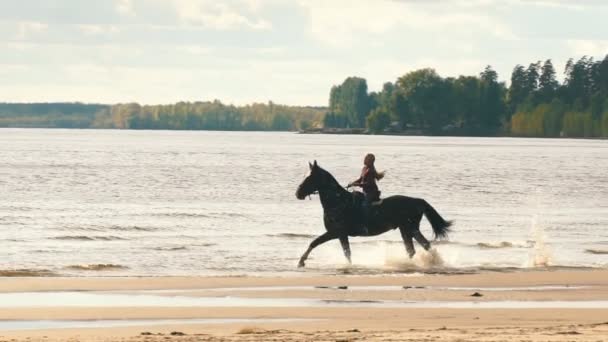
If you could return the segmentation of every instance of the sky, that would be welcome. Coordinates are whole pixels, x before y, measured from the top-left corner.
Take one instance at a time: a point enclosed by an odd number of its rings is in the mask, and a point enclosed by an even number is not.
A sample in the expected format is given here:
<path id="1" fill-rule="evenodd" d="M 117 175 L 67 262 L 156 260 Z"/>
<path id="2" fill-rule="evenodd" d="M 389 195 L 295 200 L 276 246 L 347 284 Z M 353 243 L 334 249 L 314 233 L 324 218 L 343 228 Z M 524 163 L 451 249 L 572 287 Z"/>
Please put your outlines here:
<path id="1" fill-rule="evenodd" d="M 600 0 L 408 0 L 71 0 L 0 0 L 0 102 L 42 102 L 75 101 L 91 103 L 123 103 L 162 104 L 183 101 L 205 101 L 218 99 L 225 103 L 242 104 L 273 101 L 281 104 L 327 106 L 330 88 L 351 75 L 366 78 L 370 91 L 379 91 L 383 84 L 416 69 L 427 67 L 434 68 L 441 76 L 476 75 L 488 64 L 497 70 L 500 80 L 508 82 L 513 67 L 517 64 L 527 65 L 538 60 L 552 59 L 560 75 L 568 58 L 579 58 L 586 54 L 600 60 L 608 53 L 608 1 Z"/>

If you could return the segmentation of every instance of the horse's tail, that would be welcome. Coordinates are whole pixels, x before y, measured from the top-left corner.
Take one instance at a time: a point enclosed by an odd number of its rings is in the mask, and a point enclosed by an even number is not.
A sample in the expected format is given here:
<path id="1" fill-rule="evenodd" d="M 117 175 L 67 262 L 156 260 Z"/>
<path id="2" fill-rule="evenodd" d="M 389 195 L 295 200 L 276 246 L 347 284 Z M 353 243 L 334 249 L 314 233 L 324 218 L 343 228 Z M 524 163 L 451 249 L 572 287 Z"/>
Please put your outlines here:
<path id="1" fill-rule="evenodd" d="M 447 238 L 448 234 L 450 231 L 449 227 L 452 225 L 452 221 L 447 221 L 442 218 L 439 214 L 428 202 L 424 201 L 425 206 L 424 209 L 424 213 L 427 219 L 428 219 L 432 226 L 433 231 L 435 235 L 435 239 L 440 239 Z"/>

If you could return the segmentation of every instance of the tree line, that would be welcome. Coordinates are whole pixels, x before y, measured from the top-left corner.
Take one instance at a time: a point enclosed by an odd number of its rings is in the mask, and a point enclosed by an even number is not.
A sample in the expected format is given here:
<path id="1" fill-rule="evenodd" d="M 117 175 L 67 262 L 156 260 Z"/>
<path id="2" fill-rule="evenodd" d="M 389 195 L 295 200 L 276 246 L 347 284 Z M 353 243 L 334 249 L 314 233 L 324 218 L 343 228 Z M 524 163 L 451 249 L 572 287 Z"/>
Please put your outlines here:
<path id="1" fill-rule="evenodd" d="M 557 73 L 551 60 L 533 62 L 527 67 L 518 64 L 513 70 L 509 87 L 499 81 L 497 72 L 489 65 L 477 76 L 442 77 L 433 69 L 428 68 L 412 71 L 400 77 L 394 82 L 387 82 L 379 92 L 368 92 L 366 80 L 358 77 L 348 77 L 342 84 L 331 87 L 328 111 L 324 119 L 324 126 L 339 128 L 349 127 L 358 128 L 364 127 L 375 134 L 389 131 L 402 132 L 420 132 L 428 134 L 483 135 L 488 136 L 502 135 L 548 137 L 566 136 L 571 137 L 608 137 L 608 54 L 602 61 L 585 56 L 576 61 L 571 58 L 565 66 L 563 83 L 557 81 Z"/>
<path id="2" fill-rule="evenodd" d="M 321 125 L 327 108 L 278 105 L 271 102 L 254 104 L 243 106 L 226 105 L 216 100 L 209 102 L 181 102 L 169 105 L 142 105 L 134 103 L 107 105 L 72 103 L 37 103 L 31 104 L 9 103 L 0 103 L 0 127 L 38 127 L 61 128 L 104 128 L 127 129 L 157 129 L 178 130 L 289 131 L 305 129 Z"/>
<path id="3" fill-rule="evenodd" d="M 365 78 L 349 77 L 329 90 L 329 107 L 309 107 L 278 105 L 271 102 L 241 106 L 227 105 L 217 100 L 204 102 L 182 102 L 166 105 L 142 105 L 135 103 L 109 105 L 73 103 L 0 103 L 0 127 L 114 128 L 125 129 L 293 131 L 314 128 L 364 128 L 373 133 L 401 133 L 408 134 L 559 137 L 608 137 L 608 54 L 602 61 L 585 56 L 576 61 L 570 58 L 565 67 L 563 82 L 558 82 L 556 70 L 551 60 L 532 62 L 528 66 L 516 65 L 512 71 L 509 86 L 499 80 L 497 72 L 490 66 L 474 76 L 442 77 L 433 69 L 426 68 L 408 72 L 393 82 L 386 82 L 378 92 L 369 92 Z"/>

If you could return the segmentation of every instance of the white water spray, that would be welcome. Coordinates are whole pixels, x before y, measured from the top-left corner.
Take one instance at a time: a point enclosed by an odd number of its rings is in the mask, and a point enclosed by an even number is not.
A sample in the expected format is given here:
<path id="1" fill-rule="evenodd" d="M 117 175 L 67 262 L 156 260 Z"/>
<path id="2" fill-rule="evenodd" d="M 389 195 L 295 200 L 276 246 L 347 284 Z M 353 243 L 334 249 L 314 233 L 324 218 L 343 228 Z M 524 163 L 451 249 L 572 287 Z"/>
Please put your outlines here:
<path id="1" fill-rule="evenodd" d="M 552 260 L 552 255 L 550 247 L 545 243 L 546 235 L 542 226 L 538 221 L 538 215 L 535 214 L 532 219 L 531 224 L 531 232 L 534 245 L 529 256 L 528 267 L 546 267 L 551 266 Z"/>

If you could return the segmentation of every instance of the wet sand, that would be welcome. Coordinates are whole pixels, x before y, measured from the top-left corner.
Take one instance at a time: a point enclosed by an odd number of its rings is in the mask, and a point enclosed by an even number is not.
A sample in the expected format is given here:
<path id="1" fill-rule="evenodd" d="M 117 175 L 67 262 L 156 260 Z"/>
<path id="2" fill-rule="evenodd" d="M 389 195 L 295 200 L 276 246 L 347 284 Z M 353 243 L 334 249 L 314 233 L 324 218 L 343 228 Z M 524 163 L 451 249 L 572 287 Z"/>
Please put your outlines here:
<path id="1" fill-rule="evenodd" d="M 132 296 L 151 295 L 170 299 L 176 296 L 194 301 L 209 298 L 216 300 L 228 297 L 233 301 L 242 298 L 269 298 L 268 305 L 250 306 L 245 299 L 242 306 L 142 306 L 138 304 L 101 307 L 83 302 L 71 307 L 67 301 L 51 307 L 33 303 L 18 307 L 0 303 L 0 320 L 9 324 L 7 330 L 0 330 L 0 341 L 18 340 L 127 341 L 344 341 L 367 340 L 388 341 L 463 341 L 472 340 L 495 341 L 608 341 L 608 307 L 583 308 L 569 308 L 567 303 L 608 301 L 608 270 L 559 270 L 504 273 L 492 272 L 462 275 L 380 276 L 231 277 L 81 278 L 0 278 L 0 294 L 9 296 L 25 292 L 42 292 L 52 295 L 54 291 L 72 291 L 103 296 L 108 293 Z M 10 330 L 10 322 L 35 321 L 87 320 L 100 322 L 103 327 L 103 320 L 165 320 L 139 326 L 54 329 Z M 313 300 L 321 305 L 272 306 L 275 302 L 301 299 Z M 398 303 L 435 303 L 438 307 L 384 307 L 387 301 Z M 229 321 L 209 323 L 178 321 L 167 323 L 166 319 L 242 319 L 236 322 Z M 474 302 L 482 304 L 511 302 L 518 303 L 519 308 L 475 307 Z M 534 303 L 560 303 L 557 308 L 537 308 Z M 470 308 L 449 308 L 446 303 L 465 303 Z"/>

